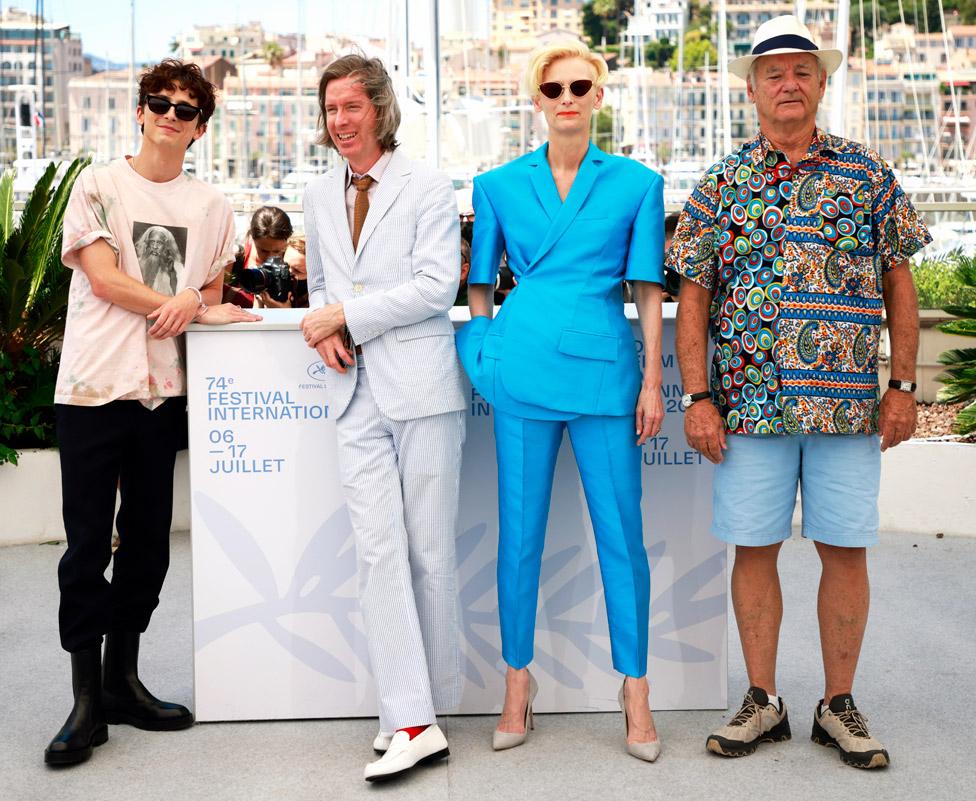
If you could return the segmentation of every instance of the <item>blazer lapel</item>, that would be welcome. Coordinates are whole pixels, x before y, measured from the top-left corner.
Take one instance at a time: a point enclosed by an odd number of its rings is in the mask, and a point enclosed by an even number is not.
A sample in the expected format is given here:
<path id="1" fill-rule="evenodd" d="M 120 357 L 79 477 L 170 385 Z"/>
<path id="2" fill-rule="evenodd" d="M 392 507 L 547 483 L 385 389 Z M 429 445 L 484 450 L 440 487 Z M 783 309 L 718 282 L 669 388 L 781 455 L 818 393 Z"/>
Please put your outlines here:
<path id="1" fill-rule="evenodd" d="M 362 253 L 365 246 L 380 221 L 387 212 L 406 184 L 412 171 L 409 159 L 398 149 L 393 152 L 392 157 L 378 184 L 375 195 L 370 201 L 369 209 L 360 234 L 356 258 Z"/>
<path id="2" fill-rule="evenodd" d="M 541 244 L 526 269 L 527 272 L 547 253 L 560 238 L 571 224 L 588 196 L 599 173 L 599 168 L 604 159 L 604 154 L 591 142 L 589 148 L 581 163 L 577 174 L 570 191 L 551 224 Z M 555 191 L 555 183 L 547 162 L 543 161 L 538 169 L 545 169 L 548 174 L 547 179 Z"/>
<path id="3" fill-rule="evenodd" d="M 539 201 L 551 223 L 558 216 L 562 203 L 547 161 L 548 142 L 533 152 L 528 163 L 530 170 L 530 177 Z"/>
<path id="4" fill-rule="evenodd" d="M 353 251 L 345 198 L 345 186 L 346 164 L 343 162 L 332 171 L 330 183 L 325 188 L 327 217 L 332 225 L 336 235 L 335 239 L 351 273 L 355 258 Z"/>

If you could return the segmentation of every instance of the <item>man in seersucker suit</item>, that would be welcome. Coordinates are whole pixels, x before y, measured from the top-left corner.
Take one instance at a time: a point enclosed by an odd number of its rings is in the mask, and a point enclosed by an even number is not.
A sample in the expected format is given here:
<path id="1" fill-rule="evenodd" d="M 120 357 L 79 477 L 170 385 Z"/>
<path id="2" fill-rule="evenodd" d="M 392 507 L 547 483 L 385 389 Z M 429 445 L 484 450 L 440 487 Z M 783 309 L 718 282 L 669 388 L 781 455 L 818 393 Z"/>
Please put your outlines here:
<path id="1" fill-rule="evenodd" d="M 320 80 L 318 98 L 324 126 L 321 143 L 336 149 L 345 161 L 308 185 L 304 200 L 310 309 L 301 326 L 306 340 L 332 371 L 328 389 L 337 431 L 340 474 L 356 540 L 360 600 L 378 698 L 380 729 L 373 746 L 384 755 L 364 768 L 366 781 L 389 778 L 410 770 L 416 763 L 448 755 L 447 741 L 436 723 L 435 711 L 455 708 L 460 694 L 455 543 L 461 452 L 465 431 L 461 378 L 449 313 L 458 288 L 460 226 L 451 179 L 403 155 L 394 139 L 401 116 L 389 76 L 379 60 L 348 54 L 329 65 Z"/>

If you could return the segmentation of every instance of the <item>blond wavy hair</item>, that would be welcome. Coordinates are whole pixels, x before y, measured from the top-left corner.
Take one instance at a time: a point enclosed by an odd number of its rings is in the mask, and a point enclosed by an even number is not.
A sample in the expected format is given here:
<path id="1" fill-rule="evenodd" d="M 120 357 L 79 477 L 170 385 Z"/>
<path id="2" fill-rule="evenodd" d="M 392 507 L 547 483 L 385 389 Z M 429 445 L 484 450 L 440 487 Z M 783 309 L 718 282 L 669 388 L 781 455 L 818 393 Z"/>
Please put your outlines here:
<path id="1" fill-rule="evenodd" d="M 542 82 L 545 71 L 554 62 L 563 58 L 579 58 L 588 62 L 595 72 L 594 87 L 598 89 L 605 85 L 608 78 L 608 67 L 601 55 L 591 52 L 585 43 L 574 39 L 568 39 L 555 42 L 539 49 L 532 53 L 523 76 L 523 91 L 534 100 L 540 93 L 538 87 Z"/>

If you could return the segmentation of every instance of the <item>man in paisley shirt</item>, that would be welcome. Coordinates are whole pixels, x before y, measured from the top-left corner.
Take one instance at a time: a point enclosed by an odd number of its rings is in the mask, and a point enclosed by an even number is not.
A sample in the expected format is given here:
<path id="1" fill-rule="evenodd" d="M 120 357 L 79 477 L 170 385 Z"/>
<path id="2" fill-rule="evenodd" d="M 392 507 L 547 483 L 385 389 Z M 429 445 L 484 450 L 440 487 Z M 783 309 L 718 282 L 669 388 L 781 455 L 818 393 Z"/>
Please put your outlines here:
<path id="1" fill-rule="evenodd" d="M 788 740 L 791 735 L 786 706 L 777 695 L 775 668 L 783 605 L 776 562 L 782 542 L 790 537 L 797 485 L 802 488 L 803 536 L 814 541 L 823 566 L 817 601 L 826 689 L 814 711 L 813 740 L 839 749 L 843 762 L 862 768 L 884 767 L 890 761 L 885 747 L 870 734 L 851 694 L 870 601 L 865 548 L 877 542 L 880 453 L 910 437 L 916 426 L 914 379 L 918 332 L 917 302 L 908 259 L 932 239 L 883 158 L 869 148 L 816 128 L 816 112 L 829 76 L 841 63 L 840 51 L 818 49 L 807 28 L 790 15 L 766 21 L 756 32 L 752 53 L 731 61 L 730 70 L 744 79 L 759 120 L 759 133 L 708 170 L 685 205 L 666 264 L 682 275 L 676 346 L 684 385 L 685 430 L 689 444 L 715 463 L 713 534 L 736 547 L 731 594 L 750 684 L 740 711 L 707 739 L 706 748 L 725 757 L 752 754 L 760 743 Z M 893 379 L 879 401 L 877 366 L 882 311 L 887 313 Z M 710 374 L 707 367 L 708 333 L 715 342 Z"/>

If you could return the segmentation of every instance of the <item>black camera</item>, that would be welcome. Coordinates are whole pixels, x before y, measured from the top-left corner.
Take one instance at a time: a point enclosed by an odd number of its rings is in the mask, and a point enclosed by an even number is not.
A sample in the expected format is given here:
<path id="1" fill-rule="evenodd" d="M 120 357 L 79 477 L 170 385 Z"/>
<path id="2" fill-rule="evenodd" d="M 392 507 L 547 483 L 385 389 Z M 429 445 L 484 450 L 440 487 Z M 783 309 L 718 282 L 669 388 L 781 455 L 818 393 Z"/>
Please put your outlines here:
<path id="1" fill-rule="evenodd" d="M 244 269 L 241 274 L 241 285 L 248 293 L 257 294 L 267 290 L 269 297 L 278 302 L 287 301 L 291 288 L 291 275 L 287 264 L 281 256 L 272 256 L 259 266 Z"/>

